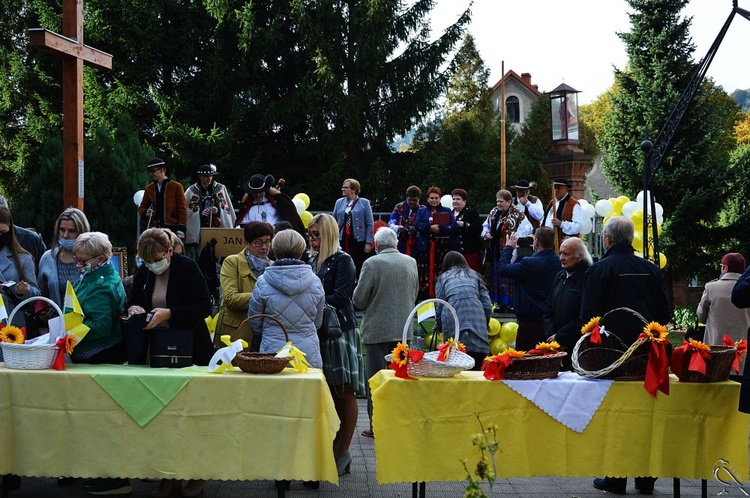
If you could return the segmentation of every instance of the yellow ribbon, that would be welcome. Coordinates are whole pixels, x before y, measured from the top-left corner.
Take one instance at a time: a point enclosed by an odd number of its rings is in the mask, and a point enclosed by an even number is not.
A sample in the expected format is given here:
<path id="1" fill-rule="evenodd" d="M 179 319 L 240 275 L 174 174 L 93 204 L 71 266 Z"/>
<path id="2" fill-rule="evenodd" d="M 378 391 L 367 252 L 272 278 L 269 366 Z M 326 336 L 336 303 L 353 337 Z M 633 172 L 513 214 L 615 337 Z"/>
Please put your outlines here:
<path id="1" fill-rule="evenodd" d="M 306 355 L 304 352 L 293 346 L 291 342 L 287 342 L 279 351 L 276 356 L 279 357 L 284 357 L 288 358 L 292 367 L 298 372 L 305 373 L 309 370 L 310 366 L 305 357 Z"/>

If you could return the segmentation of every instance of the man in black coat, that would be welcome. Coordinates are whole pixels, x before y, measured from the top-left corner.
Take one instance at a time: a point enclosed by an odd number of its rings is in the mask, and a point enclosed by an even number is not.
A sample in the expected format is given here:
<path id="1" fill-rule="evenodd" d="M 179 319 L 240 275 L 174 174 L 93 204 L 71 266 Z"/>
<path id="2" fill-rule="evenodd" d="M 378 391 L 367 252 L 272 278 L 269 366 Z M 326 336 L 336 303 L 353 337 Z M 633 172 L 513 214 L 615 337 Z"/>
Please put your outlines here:
<path id="1" fill-rule="evenodd" d="M 632 245 L 634 226 L 631 221 L 623 217 L 612 218 L 604 227 L 603 241 L 606 252 L 600 261 L 590 267 L 585 276 L 580 317 L 581 323 L 586 323 L 593 317 L 602 316 L 609 311 L 621 307 L 627 307 L 641 314 L 646 320 L 666 324 L 671 320 L 671 309 L 665 283 L 660 269 L 650 262 L 635 255 Z M 616 478 L 606 477 L 594 479 L 594 487 L 616 494 L 626 494 L 627 478 Z M 656 477 L 635 477 L 635 487 L 643 494 L 652 494 Z M 628 345 L 636 341 L 642 331 L 634 328 L 626 333 L 619 333 L 619 338 Z"/>
<path id="2" fill-rule="evenodd" d="M 549 336 L 548 341 L 557 341 L 568 354 L 563 360 L 563 370 L 571 370 L 571 354 L 576 343 L 581 336 L 581 328 L 580 313 L 582 293 L 585 275 L 592 263 L 591 257 L 583 241 L 576 236 L 563 241 L 560 247 L 559 257 L 562 268 L 553 281 L 551 291 L 546 303 L 547 307 L 544 316 L 545 334 Z"/>
<path id="3" fill-rule="evenodd" d="M 748 267 L 734 285 L 731 296 L 731 301 L 733 305 L 739 308 L 746 308 L 750 307 L 750 267 Z M 739 403 L 739 411 L 746 413 L 750 413 L 750 361 L 747 361 L 743 372 L 741 383 L 741 389 Z"/>

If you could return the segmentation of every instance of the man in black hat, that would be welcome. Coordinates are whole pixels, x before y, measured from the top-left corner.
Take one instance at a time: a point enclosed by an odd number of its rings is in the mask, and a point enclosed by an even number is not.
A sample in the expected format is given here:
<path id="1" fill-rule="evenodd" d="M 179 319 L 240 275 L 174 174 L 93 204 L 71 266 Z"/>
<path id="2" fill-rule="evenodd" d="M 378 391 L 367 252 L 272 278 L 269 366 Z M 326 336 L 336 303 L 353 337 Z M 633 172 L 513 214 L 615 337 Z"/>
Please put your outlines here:
<path id="1" fill-rule="evenodd" d="M 204 227 L 221 228 L 232 228 L 235 224 L 235 214 L 233 205 L 225 185 L 215 181 L 214 176 L 218 175 L 217 167 L 213 164 L 203 164 L 196 171 L 198 181 L 190 186 L 185 193 L 188 217 L 185 244 L 187 248 L 196 247 L 200 240 L 200 228 Z"/>
<path id="2" fill-rule="evenodd" d="M 146 167 L 153 182 L 145 187 L 145 191 L 139 208 L 143 229 L 156 227 L 161 228 L 169 228 L 181 239 L 185 238 L 187 219 L 187 205 L 183 187 L 179 182 L 169 179 L 166 175 L 166 165 L 164 161 L 158 158 L 152 158 Z"/>
<path id="3" fill-rule="evenodd" d="M 236 220 L 236 226 L 242 227 L 252 221 L 264 222 L 274 225 L 282 220 L 290 223 L 295 231 L 305 236 L 305 228 L 293 202 L 287 195 L 282 193 L 278 188 L 273 186 L 275 182 L 273 175 L 254 174 L 251 178 L 243 183 L 243 189 L 246 193 L 242 201 L 239 214 Z M 283 180 L 279 180 L 279 186 L 283 184 Z"/>
<path id="4" fill-rule="evenodd" d="M 519 211 L 523 213 L 535 229 L 540 226 L 540 221 L 544 214 L 544 209 L 541 200 L 537 197 L 529 194 L 531 189 L 537 186 L 536 182 L 529 182 L 525 179 L 521 179 L 514 185 L 510 187 L 515 190 L 516 194 L 513 200 L 513 204 Z"/>
<path id="5" fill-rule="evenodd" d="M 560 242 L 569 237 L 579 237 L 583 224 L 583 218 L 582 209 L 577 199 L 571 196 L 569 192 L 571 186 L 567 179 L 563 178 L 555 178 L 553 181 L 554 193 L 554 199 L 550 201 L 542 217 L 541 226 L 547 226 L 553 228 L 557 231 L 558 247 Z"/>

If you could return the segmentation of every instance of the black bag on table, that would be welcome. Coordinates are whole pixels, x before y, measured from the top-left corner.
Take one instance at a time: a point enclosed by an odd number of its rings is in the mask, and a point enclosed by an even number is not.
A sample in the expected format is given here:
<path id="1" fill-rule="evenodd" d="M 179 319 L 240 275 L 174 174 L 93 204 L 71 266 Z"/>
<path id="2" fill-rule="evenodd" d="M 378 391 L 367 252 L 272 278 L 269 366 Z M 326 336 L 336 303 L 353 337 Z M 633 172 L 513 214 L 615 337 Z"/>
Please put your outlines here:
<path id="1" fill-rule="evenodd" d="M 150 364 L 151 368 L 179 368 L 193 366 L 193 341 L 194 331 L 190 329 L 183 329 L 167 327 L 165 328 L 158 328 L 151 330 L 151 334 L 149 350 Z"/>

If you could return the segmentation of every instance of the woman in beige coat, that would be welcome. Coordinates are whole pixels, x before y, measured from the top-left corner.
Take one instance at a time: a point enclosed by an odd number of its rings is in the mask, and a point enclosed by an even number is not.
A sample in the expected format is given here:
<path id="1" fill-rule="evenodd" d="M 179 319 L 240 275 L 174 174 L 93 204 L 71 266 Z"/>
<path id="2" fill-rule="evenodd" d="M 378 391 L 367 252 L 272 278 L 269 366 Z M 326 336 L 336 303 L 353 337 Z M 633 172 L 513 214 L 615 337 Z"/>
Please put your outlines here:
<path id="1" fill-rule="evenodd" d="M 251 344 L 253 336 L 252 332 L 246 323 L 240 331 L 236 330 L 240 324 L 247 316 L 249 304 L 256 281 L 263 273 L 271 261 L 268 257 L 274 232 L 272 225 L 263 222 L 253 221 L 244 226 L 245 249 L 239 253 L 226 257 L 221 267 L 220 278 L 222 298 L 214 340 L 215 346 L 222 346 L 220 335 L 230 335 L 233 341 L 240 338 Z"/>
<path id="2" fill-rule="evenodd" d="M 728 253 L 722 258 L 720 266 L 721 274 L 719 279 L 707 283 L 697 309 L 698 320 L 706 324 L 704 342 L 709 345 L 722 345 L 723 335 L 727 335 L 735 342 L 742 339 L 747 339 L 748 327 L 750 327 L 750 308 L 740 309 L 733 305 L 731 301 L 731 294 L 735 284 L 746 267 L 746 261 L 740 253 Z M 745 359 L 743 356 L 739 372 L 743 371 Z"/>

